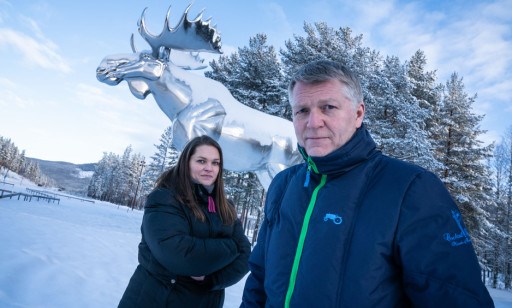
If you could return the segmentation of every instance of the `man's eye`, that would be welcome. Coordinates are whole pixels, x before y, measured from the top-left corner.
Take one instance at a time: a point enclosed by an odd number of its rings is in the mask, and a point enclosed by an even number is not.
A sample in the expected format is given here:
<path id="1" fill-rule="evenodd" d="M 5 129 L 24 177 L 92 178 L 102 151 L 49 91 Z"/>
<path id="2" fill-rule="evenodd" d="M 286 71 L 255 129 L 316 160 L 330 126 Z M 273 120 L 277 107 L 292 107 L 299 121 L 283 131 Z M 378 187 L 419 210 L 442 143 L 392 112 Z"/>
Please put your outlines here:
<path id="1" fill-rule="evenodd" d="M 295 112 L 295 115 L 299 115 L 302 114 L 307 113 L 308 110 L 304 108 L 302 109 L 300 109 Z"/>
<path id="2" fill-rule="evenodd" d="M 329 110 L 336 109 L 336 106 L 330 105 L 326 105 L 322 107 L 324 110 Z"/>

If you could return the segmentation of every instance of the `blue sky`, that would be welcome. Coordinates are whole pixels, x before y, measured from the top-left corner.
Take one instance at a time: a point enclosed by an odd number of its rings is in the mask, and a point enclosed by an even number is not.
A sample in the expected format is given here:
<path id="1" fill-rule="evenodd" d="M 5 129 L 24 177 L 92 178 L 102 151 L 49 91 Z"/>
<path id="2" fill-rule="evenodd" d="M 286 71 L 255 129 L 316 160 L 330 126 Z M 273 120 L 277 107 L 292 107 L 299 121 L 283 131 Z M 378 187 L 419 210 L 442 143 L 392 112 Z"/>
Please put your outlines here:
<path id="1" fill-rule="evenodd" d="M 135 151 L 148 157 L 154 153 L 154 145 L 170 122 L 158 108 L 152 97 L 140 101 L 131 95 L 125 82 L 113 88 L 96 80 L 95 69 L 106 55 L 131 52 L 129 38 L 134 32 L 139 50 L 148 48 L 137 34 L 137 22 L 144 8 L 148 7 L 146 18 L 150 31 L 157 34 L 161 30 L 167 9 L 172 4 L 171 21 L 177 22 L 189 0 L 152 1 L 132 0 L 120 1 L 0 0 L 0 135 L 11 139 L 28 156 L 42 159 L 78 163 L 98 162 L 104 152 L 122 153 L 130 143 Z M 303 35 L 303 22 L 325 21 L 331 27 L 350 27 L 355 35 L 362 34 L 364 45 L 380 51 L 384 55 L 396 55 L 403 61 L 410 58 L 416 50 L 421 49 L 426 52 L 429 70 L 437 70 L 438 81 L 444 84 L 452 72 L 456 72 L 463 77 L 469 95 L 479 94 L 473 112 L 486 115 L 481 127 L 489 132 L 483 137 L 486 142 L 499 139 L 512 124 L 512 0 L 482 1 L 366 1 L 331 0 L 305 1 L 300 0 L 267 1 L 196 0 L 190 11 L 192 16 L 205 9 L 205 17 L 211 16 L 221 34 L 224 52 L 228 53 L 248 44 L 249 38 L 259 33 L 266 33 L 270 43 L 279 48 L 295 34 Z"/>

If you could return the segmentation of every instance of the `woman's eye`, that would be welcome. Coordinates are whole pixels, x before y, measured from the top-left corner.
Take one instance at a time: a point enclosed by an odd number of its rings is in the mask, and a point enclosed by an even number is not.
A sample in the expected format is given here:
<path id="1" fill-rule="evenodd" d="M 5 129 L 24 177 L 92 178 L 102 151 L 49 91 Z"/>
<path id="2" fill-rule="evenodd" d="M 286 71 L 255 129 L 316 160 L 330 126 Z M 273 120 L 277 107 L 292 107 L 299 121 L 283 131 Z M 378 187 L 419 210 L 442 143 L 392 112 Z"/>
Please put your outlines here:
<path id="1" fill-rule="evenodd" d="M 201 160 L 197 160 L 198 163 L 203 164 L 205 163 L 205 160 L 199 159 Z"/>
<path id="2" fill-rule="evenodd" d="M 213 164 L 211 165 L 218 166 L 220 165 L 220 162 L 215 162 L 217 161 L 211 163 Z"/>

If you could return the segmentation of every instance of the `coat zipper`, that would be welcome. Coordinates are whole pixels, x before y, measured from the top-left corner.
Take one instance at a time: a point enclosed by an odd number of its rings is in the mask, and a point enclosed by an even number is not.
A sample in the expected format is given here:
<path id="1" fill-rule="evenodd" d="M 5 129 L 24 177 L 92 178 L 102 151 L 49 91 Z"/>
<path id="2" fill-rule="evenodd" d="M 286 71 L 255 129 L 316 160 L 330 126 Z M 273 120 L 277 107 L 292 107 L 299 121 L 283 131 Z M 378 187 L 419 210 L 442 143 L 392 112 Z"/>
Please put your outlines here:
<path id="1" fill-rule="evenodd" d="M 295 255 L 290 276 L 290 280 L 285 300 L 284 308 L 289 308 L 295 285 L 300 261 L 309 224 L 312 213 L 316 203 L 318 192 L 325 184 L 327 179 L 327 175 L 322 174 L 320 183 L 314 190 L 311 197 L 303 222 Z M 306 175 L 306 180 L 303 187 L 307 187 L 309 183 L 311 169 L 313 169 L 315 173 L 319 173 L 314 163 L 308 155 L 307 161 L 308 163 L 308 167 Z"/>

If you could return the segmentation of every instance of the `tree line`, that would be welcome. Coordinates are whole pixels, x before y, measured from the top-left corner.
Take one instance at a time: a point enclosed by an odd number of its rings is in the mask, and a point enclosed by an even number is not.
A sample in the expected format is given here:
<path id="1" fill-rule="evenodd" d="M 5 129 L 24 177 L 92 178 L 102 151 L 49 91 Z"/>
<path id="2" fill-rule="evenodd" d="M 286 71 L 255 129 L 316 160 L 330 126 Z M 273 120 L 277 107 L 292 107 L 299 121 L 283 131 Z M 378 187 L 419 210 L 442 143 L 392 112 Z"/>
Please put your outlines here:
<path id="1" fill-rule="evenodd" d="M 222 82 L 241 103 L 270 114 L 291 120 L 291 113 L 287 95 L 288 79 L 298 67 L 313 60 L 328 59 L 342 63 L 356 73 L 361 80 L 366 108 L 365 124 L 384 154 L 417 164 L 437 174 L 447 187 L 459 207 L 471 236 L 486 278 L 496 288 L 501 282 L 505 288 L 512 288 L 512 251 L 510 221 L 512 198 L 512 126 L 499 144 L 485 145 L 480 139 L 485 132 L 479 127 L 483 117 L 472 112 L 477 96 L 466 93 L 463 78 L 455 72 L 444 82 L 439 82 L 435 71 L 426 71 L 427 57 L 420 49 L 404 62 L 395 56 L 383 55 L 378 51 L 363 45 L 362 35 L 353 35 L 349 27 L 335 29 L 322 22 L 312 24 L 304 23 L 304 35 L 295 35 L 278 51 L 267 43 L 266 34 L 259 34 L 249 39 L 249 45 L 238 48 L 237 52 L 219 58 L 210 63 L 211 70 L 206 72 L 205 76 Z M 168 127 L 162 135 L 156 151 L 142 173 L 140 165 L 144 158 L 138 154 L 118 156 L 112 153 L 104 155 L 90 184 L 89 196 L 142 208 L 144 196 L 152 189 L 155 179 L 162 171 L 175 163 L 179 153 L 172 145 L 172 128 Z M 253 173 L 226 172 L 227 194 L 236 204 L 247 231 L 257 229 L 265 193 Z"/>
<path id="2" fill-rule="evenodd" d="M 41 172 L 40 168 L 38 163 L 26 157 L 25 150 L 20 150 L 10 138 L 0 136 L 0 180 L 3 182 L 9 171 L 14 172 L 24 177 L 41 186 L 54 186 L 54 181 L 49 178 Z"/>

